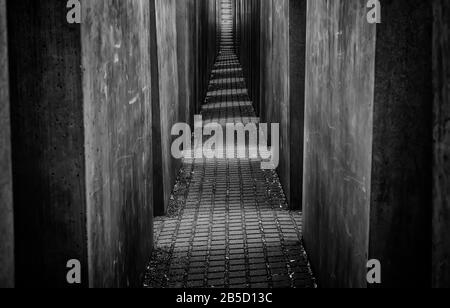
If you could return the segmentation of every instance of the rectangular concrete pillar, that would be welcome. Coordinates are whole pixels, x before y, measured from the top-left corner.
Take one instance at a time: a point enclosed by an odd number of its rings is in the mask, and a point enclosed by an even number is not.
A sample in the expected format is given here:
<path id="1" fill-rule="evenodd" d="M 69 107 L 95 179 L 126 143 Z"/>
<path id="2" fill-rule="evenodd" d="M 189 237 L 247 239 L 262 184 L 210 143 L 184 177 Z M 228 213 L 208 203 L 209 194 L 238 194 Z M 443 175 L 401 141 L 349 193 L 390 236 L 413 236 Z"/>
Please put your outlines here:
<path id="1" fill-rule="evenodd" d="M 382 23 L 377 26 L 374 107 L 372 171 L 371 179 L 370 240 L 369 259 L 377 259 L 381 262 L 383 270 L 383 287 L 430 287 L 431 255 L 430 250 L 431 228 L 432 170 L 432 60 L 432 1 L 395 0 L 390 2 L 382 2 Z"/>
<path id="2" fill-rule="evenodd" d="M 271 53 L 270 49 L 273 45 L 272 40 L 272 25 L 273 21 L 272 14 L 272 4 L 271 0 L 261 0 L 261 8 L 260 12 L 261 16 L 260 31 L 261 32 L 260 37 L 261 42 L 260 45 L 261 61 L 259 69 L 260 73 L 260 87 L 261 91 L 259 105 L 259 116 L 263 122 L 267 122 L 268 116 L 267 110 L 266 106 L 269 105 L 270 97 L 272 90 L 272 85 L 270 81 L 270 76 L 267 72 L 267 68 L 268 68 L 271 62 Z"/>
<path id="3" fill-rule="evenodd" d="M 13 209 L 12 186 L 11 150 L 10 121 L 10 111 L 8 61 L 7 27 L 6 18 L 6 0 L 0 0 L 0 244 L 0 288 L 9 288 L 14 287 L 15 283 L 14 273 L 15 269 L 14 262 L 14 224 Z"/>
<path id="4" fill-rule="evenodd" d="M 154 102 L 154 110 L 158 107 L 159 119 L 153 119 L 158 122 L 160 126 L 154 131 L 154 135 L 160 135 L 160 144 L 155 145 L 160 150 L 155 153 L 155 162 L 154 167 L 159 178 L 154 177 L 154 182 L 162 186 L 162 195 L 160 194 L 161 188 L 155 188 L 159 191 L 159 195 L 155 193 L 155 215 L 164 215 L 169 205 L 172 190 L 176 179 L 176 175 L 180 166 L 179 162 L 172 157 L 171 150 L 172 139 L 171 130 L 173 126 L 180 119 L 179 86 L 177 42 L 177 33 L 176 29 L 177 21 L 176 0 L 155 0 L 155 17 L 157 53 L 158 65 L 158 75 L 152 78 L 158 78 L 159 84 L 159 102 Z"/>
<path id="5" fill-rule="evenodd" d="M 177 13 L 176 21 L 177 25 L 177 43 L 179 87 L 179 108 L 180 120 L 187 123 L 193 123 L 193 120 L 195 112 L 195 77 L 195 59 L 196 55 L 194 51 L 195 37 L 195 0 L 187 0 L 185 1 L 179 1 L 176 3 Z"/>
<path id="6" fill-rule="evenodd" d="M 290 209 L 302 209 L 302 203 L 304 112 L 305 64 L 306 28 L 306 0 L 264 0 L 260 1 L 248 0 L 240 0 L 235 6 L 239 21 L 239 34 L 240 38 L 239 53 L 250 94 L 255 108 L 258 112 L 262 123 L 280 123 L 280 163 L 278 171 Z"/>
<path id="7" fill-rule="evenodd" d="M 148 2 L 143 0 L 107 1 L 99 0 L 82 2 L 82 25 L 68 24 L 66 17 L 67 13 L 66 2 L 57 0 L 29 1 L 8 2 L 8 25 L 9 29 L 12 139 L 13 145 L 14 206 L 16 229 L 16 278 L 18 286 L 36 286 L 36 282 L 29 277 L 38 277 L 40 287 L 69 287 L 66 278 L 68 261 L 74 259 L 81 262 L 82 284 L 72 286 L 114 287 L 138 286 L 152 249 L 152 198 L 151 107 L 149 9 Z"/>
<path id="8" fill-rule="evenodd" d="M 37 285 L 30 277 L 39 277 L 39 286 L 44 287 L 67 286 L 66 275 L 66 265 L 69 260 L 76 259 L 82 263 L 82 285 L 87 286 L 87 251 L 85 163 L 82 78 L 81 28 L 77 25 L 69 25 L 66 20 L 67 9 L 65 1 L 48 0 L 44 1 L 8 1 L 8 21 L 11 97 L 12 144 L 14 191 L 16 282 L 19 287 L 27 286 L 32 287 Z"/>
<path id="9" fill-rule="evenodd" d="M 209 85 L 210 73 L 215 62 L 216 57 L 217 53 L 217 26 L 218 28 L 217 21 L 217 10 L 218 0 L 208 0 L 207 4 L 207 30 L 208 28 L 207 37 L 208 46 L 207 53 L 207 64 L 206 77 Z"/>
<path id="10" fill-rule="evenodd" d="M 172 1 L 152 0 L 151 5 L 152 13 L 151 22 L 157 30 L 150 34 L 157 43 L 151 50 L 151 57 L 159 64 L 152 67 L 152 83 L 155 85 L 157 79 L 157 91 L 153 93 L 153 131 L 155 146 L 153 151 L 154 157 L 154 182 L 160 184 L 154 186 L 154 197 L 155 205 L 154 212 L 156 216 L 164 215 L 168 209 L 171 195 L 181 163 L 172 157 L 171 149 L 172 141 L 176 138 L 171 136 L 171 130 L 174 124 L 181 122 L 192 124 L 194 116 L 199 110 L 206 96 L 211 69 L 216 55 L 217 11 L 217 0 L 206 0 Z"/>
<path id="11" fill-rule="evenodd" d="M 177 38 L 179 81 L 179 90 L 181 118 L 186 118 L 187 122 L 192 124 L 194 115 L 198 113 L 204 101 L 208 85 L 210 73 L 217 53 L 217 41 L 219 10 L 220 9 L 219 0 L 191 0 L 177 2 Z"/>
<path id="12" fill-rule="evenodd" d="M 430 104 L 432 100 L 432 2 L 397 0 L 382 4 L 382 24 L 370 25 L 366 18 L 367 10 L 365 0 L 335 1 L 331 6 L 325 1 L 308 1 L 308 25 L 306 83 L 304 201 L 305 244 L 320 285 L 327 287 L 366 287 L 366 262 L 370 259 L 380 260 L 382 269 L 382 287 L 429 287 L 431 282 L 431 216 L 432 108 Z"/>
<path id="13" fill-rule="evenodd" d="M 139 287 L 143 272 L 151 254 L 153 230 L 152 221 L 152 189 L 153 185 L 152 158 L 152 133 L 151 70 L 150 47 L 155 42 L 150 42 L 150 13 L 149 2 L 144 0 L 98 0 L 83 2 L 83 22 L 81 26 L 83 77 L 86 170 L 87 220 L 90 286 L 101 287 Z"/>
<path id="14" fill-rule="evenodd" d="M 198 69 L 197 73 L 198 83 L 198 97 L 199 101 L 198 112 L 200 111 L 200 107 L 204 102 L 208 89 L 211 71 L 212 70 L 217 52 L 217 27 L 216 23 L 217 5 L 217 0 L 198 0 L 198 5 L 197 9 L 198 15 L 197 27 L 198 35 L 197 39 L 199 44 L 198 47 Z"/>
<path id="15" fill-rule="evenodd" d="M 450 84 L 450 34 L 448 30 L 450 27 L 450 2 L 443 0 L 435 0 L 434 4 L 433 65 L 434 97 L 433 148 L 434 153 L 433 166 L 433 217 L 432 224 L 433 228 L 432 265 L 432 283 L 433 287 L 446 288 L 450 286 L 450 158 L 450 89 L 448 85 Z"/>
<path id="16" fill-rule="evenodd" d="M 260 85 L 260 69 L 259 65 L 260 55 L 262 51 L 260 47 L 261 26 L 260 21 L 261 0 L 239 0 L 239 5 L 236 9 L 237 14 L 239 14 L 239 42 L 237 47 L 239 52 L 240 59 L 246 78 L 247 88 L 256 112 L 260 112 L 259 104 L 261 92 Z"/>
<path id="17" fill-rule="evenodd" d="M 272 0 L 272 43 L 274 45 L 269 47 L 271 51 L 270 56 L 270 65 L 267 71 L 272 90 L 266 103 L 266 119 L 262 119 L 263 123 L 280 123 L 280 162 L 277 170 L 288 202 L 289 204 L 291 181 L 290 183 L 291 155 L 290 148 L 289 117 L 290 117 L 289 86 L 289 0 Z"/>
<path id="18" fill-rule="evenodd" d="M 194 49 L 196 56 L 194 61 L 195 65 L 195 99 L 196 97 L 195 106 L 195 113 L 199 114 L 202 105 L 206 94 L 205 89 L 204 80 L 202 76 L 202 72 L 204 71 L 202 64 L 204 60 L 203 52 L 204 48 L 204 42 L 200 39 L 203 37 L 202 33 L 203 27 L 202 20 L 204 16 L 202 8 L 202 4 L 205 0 L 195 0 L 195 12 L 196 10 L 195 19 L 195 33 L 196 39 L 194 45 Z"/>
<path id="19" fill-rule="evenodd" d="M 150 41 L 155 43 L 150 45 L 150 56 L 152 65 L 150 66 L 151 77 L 152 114 L 152 143 L 153 165 L 153 183 L 160 183 L 157 185 L 153 185 L 153 205 L 154 203 L 153 212 L 154 216 L 158 216 L 163 215 L 165 211 L 164 190 L 164 186 L 162 183 L 163 176 L 161 142 L 162 142 L 161 135 L 161 123 L 160 100 L 160 84 L 159 79 L 158 50 L 157 38 L 158 36 L 156 25 L 156 0 L 149 0 L 150 12 Z"/>
<path id="20" fill-rule="evenodd" d="M 290 0 L 289 3 L 289 98 L 289 110 L 288 123 L 290 160 L 289 177 L 290 182 L 288 196 L 291 209 L 303 209 L 303 195 L 304 135 L 305 89 L 305 83 L 306 65 L 305 61 L 306 55 L 306 22 L 307 0 Z"/>
<path id="21" fill-rule="evenodd" d="M 372 126 L 374 91 L 375 43 L 375 26 L 366 22 L 366 0 L 360 0 L 308 0 L 307 25 L 305 117 L 304 204 L 304 241 L 319 285 L 323 287 L 366 287 L 366 265 L 368 253 L 372 150 Z"/>

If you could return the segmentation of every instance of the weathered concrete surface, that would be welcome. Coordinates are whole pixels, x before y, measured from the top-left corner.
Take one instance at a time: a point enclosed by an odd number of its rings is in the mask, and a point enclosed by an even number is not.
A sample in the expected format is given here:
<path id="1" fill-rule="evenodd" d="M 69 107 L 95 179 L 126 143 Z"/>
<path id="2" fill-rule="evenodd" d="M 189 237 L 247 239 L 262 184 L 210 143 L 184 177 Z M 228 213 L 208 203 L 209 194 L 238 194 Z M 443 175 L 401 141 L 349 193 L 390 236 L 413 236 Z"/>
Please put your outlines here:
<path id="1" fill-rule="evenodd" d="M 270 98 L 272 91 L 272 84 L 270 78 L 271 77 L 267 72 L 267 68 L 270 67 L 272 58 L 271 48 L 273 48 L 272 38 L 273 34 L 272 29 L 273 20 L 272 13 L 272 1 L 268 0 L 262 0 L 261 3 L 261 49 L 260 78 L 261 89 L 260 102 L 260 117 L 263 122 L 267 122 L 268 112 L 266 106 L 271 105 L 273 101 L 272 102 Z"/>
<path id="2" fill-rule="evenodd" d="M 235 10 L 237 15 L 238 43 L 238 51 L 249 88 L 249 92 L 263 123 L 280 123 L 281 127 L 280 153 L 281 157 L 278 172 L 291 208 L 296 209 L 302 209 L 303 151 L 304 129 L 303 131 L 304 105 L 305 70 L 306 26 L 306 0 L 264 0 L 260 1 L 248 0 L 240 0 L 235 3 Z"/>
<path id="3" fill-rule="evenodd" d="M 195 49 L 197 54 L 196 65 L 197 70 L 195 75 L 197 92 L 197 106 L 196 111 L 200 113 L 200 108 L 206 97 L 210 76 L 218 50 L 217 43 L 217 17 L 219 2 L 219 0 L 196 0 L 196 43 L 197 45 Z"/>
<path id="4" fill-rule="evenodd" d="M 269 99 L 269 104 L 266 105 L 266 118 L 263 122 L 280 124 L 280 162 L 277 170 L 287 198 L 290 207 L 292 208 L 290 201 L 290 174 L 291 162 L 290 139 L 289 123 L 290 115 L 289 88 L 289 0 L 273 0 L 272 13 L 272 32 L 272 50 L 270 66 L 267 71 L 272 88 L 272 92 Z"/>
<path id="5" fill-rule="evenodd" d="M 434 187 L 433 194 L 433 247 L 432 274 L 433 272 L 432 283 L 433 287 L 450 287 L 450 158 L 450 86 L 450 2 L 443 0 L 434 0 L 434 6 L 433 64 L 434 70 L 434 116 L 433 131 L 434 150 L 433 183 Z"/>
<path id="6" fill-rule="evenodd" d="M 11 111 L 13 159 L 16 281 L 17 286 L 36 286 L 36 280 L 29 277 L 39 278 L 39 287 L 56 287 L 67 286 L 66 277 L 66 264 L 69 259 L 78 259 L 82 264 L 82 283 L 87 286 L 86 214 L 83 118 L 81 75 L 81 45 L 80 27 L 69 25 L 66 20 L 66 2 L 57 0 L 33 1 L 18 0 L 8 2 L 8 18 L 11 100 Z"/>
<path id="7" fill-rule="evenodd" d="M 171 135 L 171 129 L 175 123 L 184 122 L 192 124 L 194 115 L 198 111 L 206 95 L 209 78 L 217 51 L 216 41 L 217 27 L 217 0 L 182 1 L 170 0 L 155 0 L 150 2 L 154 8 L 154 15 L 152 19 L 152 24 L 156 25 L 156 31 L 151 37 L 156 39 L 157 45 L 151 52 L 153 58 L 157 59 L 158 67 L 152 67 L 152 78 L 158 80 L 159 93 L 155 95 L 153 102 L 153 115 L 154 123 L 153 127 L 154 141 L 154 182 L 159 184 L 154 186 L 155 215 L 160 216 L 166 213 L 172 191 L 180 165 L 180 161 L 173 159 L 171 152 L 171 146 L 174 139 Z"/>
<path id="8" fill-rule="evenodd" d="M 81 28 L 83 47 L 83 66 L 84 114 L 86 146 L 86 178 L 89 261 L 89 281 L 91 287 L 134 287 L 140 284 L 143 272 L 152 250 L 152 141 L 151 86 L 150 67 L 155 64 L 150 62 L 150 9 L 149 2 L 144 0 L 99 0 L 83 2 L 83 22 Z"/>
<path id="9" fill-rule="evenodd" d="M 209 0 L 198 0 L 195 2 L 196 8 L 196 20 L 195 24 L 196 34 L 196 43 L 195 49 L 197 56 L 195 61 L 196 71 L 195 78 L 197 98 L 196 105 L 196 109 L 197 113 L 199 113 L 207 93 L 208 82 L 209 76 L 205 74 L 208 70 L 207 64 L 208 60 L 208 55 L 207 51 L 208 47 L 208 38 L 207 33 L 208 19 L 207 8 L 206 6 Z"/>
<path id="10" fill-rule="evenodd" d="M 184 0 L 176 2 L 177 14 L 176 12 L 177 38 L 178 68 L 179 92 L 179 109 L 180 121 L 192 124 L 195 112 L 195 60 L 194 46 L 196 37 L 195 28 L 195 0 Z"/>
<path id="11" fill-rule="evenodd" d="M 152 121 L 152 143 L 153 165 L 153 188 L 153 212 L 154 216 L 158 216 L 163 215 L 165 211 L 164 204 L 164 187 L 162 184 L 163 175 L 162 170 L 161 134 L 160 91 L 158 57 L 157 30 L 156 27 L 156 0 L 149 0 L 150 10 L 150 42 L 154 42 L 150 46 L 150 60 L 152 65 L 150 66 L 151 76 L 151 81 Z"/>
<path id="12" fill-rule="evenodd" d="M 34 283 L 29 277 L 40 277 L 41 286 L 66 286 L 66 264 L 69 259 L 79 259 L 82 265 L 82 286 L 117 287 L 138 285 L 152 247 L 152 194 L 160 189 L 161 205 L 168 202 L 178 168 L 170 153 L 172 123 L 188 120 L 198 108 L 206 93 L 209 74 L 216 52 L 216 23 L 217 0 L 188 1 L 176 7 L 177 1 L 112 0 L 83 2 L 83 25 L 69 25 L 66 20 L 67 9 L 64 1 L 51 0 L 30 2 L 23 0 L 12 3 L 8 9 L 12 56 L 10 63 L 12 91 L 13 178 L 18 187 L 14 192 L 16 200 L 16 253 L 18 286 Z M 152 155 L 162 170 L 153 172 Z M 187 99 L 188 103 L 181 108 L 179 101 Z M 183 20 L 177 20 L 184 12 L 188 12 Z M 179 92 L 180 80 L 184 92 Z M 176 53 L 184 54 L 181 60 Z"/>
<path id="13" fill-rule="evenodd" d="M 171 150 L 171 146 L 173 139 L 171 135 L 171 130 L 174 124 L 180 119 L 179 110 L 179 84 L 178 65 L 176 21 L 176 0 L 155 0 L 156 23 L 157 37 L 158 70 L 159 88 L 159 115 L 161 143 L 160 151 L 161 161 L 160 167 L 154 165 L 155 168 L 161 168 L 162 178 L 154 183 L 163 186 L 163 198 L 160 196 L 155 196 L 155 214 L 160 215 L 165 214 L 169 203 L 172 191 L 180 164 L 172 157 Z"/>
<path id="14" fill-rule="evenodd" d="M 218 29 L 217 19 L 218 17 L 218 7 L 221 0 L 207 0 L 205 3 L 206 7 L 207 17 L 205 21 L 207 21 L 206 29 L 208 29 L 206 38 L 207 42 L 207 68 L 205 72 L 205 75 L 207 79 L 207 83 L 209 84 L 210 73 L 213 67 L 215 62 L 218 49 L 217 39 Z"/>
<path id="15" fill-rule="evenodd" d="M 238 3 L 237 11 L 239 15 L 239 33 L 240 41 L 238 45 L 239 54 L 246 78 L 249 94 L 254 104 L 255 109 L 259 114 L 260 110 L 260 98 L 261 94 L 260 81 L 261 72 L 260 67 L 261 54 L 263 50 L 261 48 L 261 22 L 267 22 L 261 19 L 261 11 L 262 1 L 258 0 L 241 0 Z"/>
<path id="16" fill-rule="evenodd" d="M 306 81 L 304 191 L 304 241 L 320 287 L 366 287 L 366 266 L 369 242 L 369 229 L 372 126 L 374 83 L 375 45 L 375 26 L 366 22 L 366 0 L 309 0 L 307 15 Z"/>
<path id="17" fill-rule="evenodd" d="M 260 7 L 260 2 L 256 2 L 253 0 L 239 0 L 234 3 L 238 22 L 238 39 L 237 50 L 246 80 L 249 94 L 256 108 L 260 106 L 257 98 L 260 93 L 258 76 L 260 71 L 256 69 L 256 61 L 260 52 L 257 48 L 257 38 L 260 34 L 259 23 L 257 23 L 256 18 L 261 15 L 259 11 Z M 258 88 L 255 87 L 258 82 Z"/>
<path id="18" fill-rule="evenodd" d="M 8 65 L 6 10 L 6 0 L 0 0 L 0 244 L 0 288 L 7 288 L 14 287 L 14 227 L 12 189 L 11 145 L 10 132 L 9 82 Z"/>
<path id="19" fill-rule="evenodd" d="M 289 173 L 290 171 L 289 200 L 292 209 L 302 209 L 303 203 L 303 172 L 304 134 L 305 89 L 306 28 L 306 12 L 307 0 L 290 0 L 289 3 L 289 114 L 290 162 Z"/>
<path id="20" fill-rule="evenodd" d="M 396 0 L 382 3 L 382 23 L 377 26 L 375 82 L 373 136 L 373 160 L 371 194 L 370 250 L 369 259 L 378 259 L 382 265 L 382 287 L 430 287 L 431 255 L 430 251 L 431 223 L 432 143 L 432 57 L 432 5 L 430 1 L 412 0 Z"/>

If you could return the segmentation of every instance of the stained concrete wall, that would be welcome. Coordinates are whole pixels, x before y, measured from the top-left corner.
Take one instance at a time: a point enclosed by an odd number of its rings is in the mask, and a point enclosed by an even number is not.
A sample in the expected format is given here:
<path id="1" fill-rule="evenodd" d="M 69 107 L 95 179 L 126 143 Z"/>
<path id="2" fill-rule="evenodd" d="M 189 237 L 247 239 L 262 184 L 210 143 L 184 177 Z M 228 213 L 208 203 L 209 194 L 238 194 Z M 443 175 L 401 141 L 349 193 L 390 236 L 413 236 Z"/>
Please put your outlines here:
<path id="1" fill-rule="evenodd" d="M 217 40 L 218 28 L 219 26 L 217 22 L 218 20 L 218 15 L 219 11 L 218 9 L 220 5 L 220 0 L 209 0 L 205 3 L 207 12 L 207 22 L 206 29 L 208 29 L 207 34 L 205 38 L 207 41 L 207 65 L 205 73 L 208 79 L 208 85 L 210 78 L 211 74 L 210 74 L 215 62 L 218 50 L 218 44 Z"/>
<path id="2" fill-rule="evenodd" d="M 12 189 L 12 181 L 10 125 L 10 113 L 8 61 L 6 13 L 6 0 L 0 0 L 0 244 L 0 288 L 7 288 L 14 287 L 14 229 Z"/>
<path id="3" fill-rule="evenodd" d="M 197 32 L 197 70 L 196 74 L 198 99 L 197 112 L 200 112 L 202 103 L 204 103 L 206 96 L 213 66 L 217 55 L 218 49 L 217 35 L 218 35 L 217 15 L 219 11 L 220 4 L 220 0 L 197 0 L 197 20 L 196 24 Z"/>
<path id="4" fill-rule="evenodd" d="M 375 26 L 367 23 L 365 1 L 354 0 L 350 2 L 336 1 L 331 5 L 326 1 L 308 1 L 308 32 L 306 90 L 304 195 L 305 243 L 320 284 L 327 287 L 366 287 L 366 259 L 378 259 L 382 266 L 382 287 L 430 287 L 431 259 L 430 247 L 431 229 L 431 130 L 432 72 L 431 68 L 432 26 L 431 2 L 400 0 L 382 3 L 382 24 L 378 25 L 375 38 Z"/>
<path id="5" fill-rule="evenodd" d="M 161 142 L 162 142 L 161 130 L 160 93 L 158 48 L 157 39 L 158 36 L 156 24 L 156 0 L 149 1 L 150 9 L 150 41 L 154 43 L 150 47 L 150 56 L 152 65 L 150 67 L 151 76 L 152 114 L 152 143 L 153 165 L 153 183 L 155 183 L 152 188 L 153 190 L 153 204 L 154 202 L 153 212 L 154 216 L 164 215 L 165 209 L 163 177 L 162 158 Z"/>
<path id="6" fill-rule="evenodd" d="M 237 50 L 246 78 L 247 86 L 250 96 L 254 103 L 255 110 L 259 113 L 259 98 L 261 94 L 260 83 L 260 70 L 259 64 L 261 49 L 260 51 L 261 21 L 260 15 L 262 1 L 256 0 L 240 0 L 235 3 L 238 22 L 239 23 L 237 36 L 239 40 L 237 44 Z"/>
<path id="7" fill-rule="evenodd" d="M 137 286 L 152 250 L 153 192 L 167 205 L 178 168 L 170 153 L 170 130 L 176 121 L 188 121 L 199 108 L 206 94 L 208 77 L 217 51 L 217 0 L 190 0 L 177 5 L 177 1 L 90 1 L 82 4 L 83 25 L 69 25 L 66 19 L 67 9 L 64 0 L 30 1 L 16 1 L 8 7 L 10 45 L 13 56 L 10 60 L 12 109 L 13 169 L 15 206 L 17 285 L 24 286 L 35 283 L 29 277 L 40 277 L 41 286 L 66 287 L 66 262 L 77 258 L 82 264 L 82 286 L 107 287 Z M 153 157 L 162 170 L 153 172 Z M 11 219 L 6 217 L 12 227 Z"/>
<path id="8" fill-rule="evenodd" d="M 154 109 L 159 107 L 159 119 L 160 127 L 155 130 L 154 134 L 160 134 L 160 146 L 156 145 L 160 150 L 156 155 L 161 156 L 154 161 L 161 161 L 161 165 L 154 164 L 155 169 L 162 168 L 156 172 L 162 176 L 158 179 L 154 178 L 155 182 L 163 186 L 162 190 L 163 196 L 155 194 L 155 215 L 162 215 L 166 212 L 169 205 L 171 194 L 176 178 L 176 174 L 180 165 L 171 155 L 171 146 L 173 139 L 171 135 L 171 130 L 173 126 L 180 118 L 179 84 L 177 44 L 177 15 L 176 0 L 155 0 L 155 17 L 158 66 L 159 94 L 159 103 L 155 102 Z"/>
<path id="9" fill-rule="evenodd" d="M 434 143 L 433 178 L 433 236 L 432 283 L 433 287 L 450 287 L 450 158 L 450 90 L 448 86 L 450 82 L 450 2 L 443 0 L 434 0 L 434 25 L 433 44 L 434 108 L 433 139 Z"/>
<path id="10" fill-rule="evenodd" d="M 198 113 L 206 95 L 209 78 L 218 50 L 217 42 L 220 2 L 219 0 L 184 0 L 176 2 L 176 8 L 177 12 L 176 19 L 177 43 L 178 69 L 179 97 L 179 102 L 180 119 L 190 124 L 193 124 L 194 115 Z M 208 49 L 203 49 L 206 45 Z M 203 48 L 199 50 L 201 45 Z"/>
<path id="11" fill-rule="evenodd" d="M 306 31 L 306 1 L 290 0 L 240 0 L 235 2 L 235 7 L 238 33 L 237 37 L 238 53 L 243 66 L 249 92 L 255 107 L 264 123 L 277 123 L 281 124 L 280 155 L 280 163 L 278 171 L 289 204 L 292 209 L 302 209 L 303 151 L 303 144 L 304 132 L 303 127 L 304 111 L 305 65 Z"/>
<path id="12" fill-rule="evenodd" d="M 9 29 L 12 131 L 13 151 L 14 204 L 16 237 L 15 242 L 16 278 L 18 286 L 36 286 L 36 282 L 29 277 L 39 277 L 39 287 L 66 287 L 67 261 L 76 258 L 82 263 L 82 286 L 105 287 L 138 286 L 152 249 L 152 188 L 150 44 L 150 12 L 148 2 L 143 0 L 82 2 L 83 25 L 68 25 L 66 1 L 46 0 L 42 1 L 15 1 L 8 4 L 8 23 Z"/>
<path id="13" fill-rule="evenodd" d="M 375 45 L 375 26 L 366 22 L 366 0 L 361 0 L 308 0 L 307 14 L 306 83 L 304 187 L 304 241 L 320 287 L 366 287 L 366 266 L 369 243 L 369 218 L 370 208 L 372 145 L 372 126 L 374 87 Z"/>
<path id="14" fill-rule="evenodd" d="M 289 119 L 290 153 L 291 153 L 289 173 L 290 180 L 289 191 L 289 201 L 292 209 L 303 209 L 303 165 L 304 161 L 303 157 L 304 149 L 304 124 L 305 102 L 306 44 L 306 22 L 307 0 L 291 0 L 289 3 L 289 79 Z"/>
<path id="15" fill-rule="evenodd" d="M 87 285 L 86 213 L 84 149 L 84 138 L 81 57 L 81 34 L 79 26 L 68 24 L 66 20 L 67 9 L 64 1 L 51 0 L 35 1 L 18 1 L 8 1 L 8 20 L 10 67 L 13 175 L 14 185 L 15 241 L 16 279 L 17 286 L 36 286 L 36 282 L 29 277 L 39 277 L 39 286 L 66 286 L 66 262 L 71 259 L 81 260 L 83 284 Z"/>
<path id="16" fill-rule="evenodd" d="M 196 69 L 195 64 L 195 59 L 196 55 L 194 51 L 194 47 L 196 38 L 195 23 L 195 0 L 185 0 L 176 2 L 177 13 L 176 14 L 177 38 L 178 69 L 179 91 L 179 109 L 180 119 L 189 124 L 193 123 L 196 103 L 195 90 L 195 73 Z"/>
<path id="17" fill-rule="evenodd" d="M 430 278 L 431 198 L 432 178 L 431 174 L 432 164 L 432 62 L 432 5 L 430 1 L 396 0 L 382 4 L 382 23 L 377 26 L 373 138 L 373 155 L 371 185 L 370 259 L 379 259 L 383 267 L 382 287 L 430 287 Z"/>
<path id="18" fill-rule="evenodd" d="M 153 104 L 154 166 L 154 182 L 159 184 L 154 186 L 155 215 L 159 216 L 165 214 L 169 205 L 171 195 L 180 166 L 180 161 L 173 158 L 171 152 L 171 146 L 174 139 L 171 135 L 171 129 L 175 123 L 183 122 L 192 124 L 194 115 L 198 112 L 206 96 L 210 73 L 213 66 L 217 51 L 217 20 L 218 0 L 169 0 L 155 0 L 150 2 L 152 7 L 152 24 L 156 26 L 156 31 L 150 35 L 158 43 L 151 50 L 152 58 L 159 64 L 152 67 L 153 84 L 158 81 L 158 92 L 154 94 Z"/>
<path id="19" fill-rule="evenodd" d="M 150 67 L 155 64 L 150 61 L 150 29 L 150 9 L 148 1 L 138 0 L 115 1 L 111 0 L 100 0 L 84 2 L 82 30 L 84 107 L 86 168 L 87 222 L 89 257 L 89 276 L 90 286 L 99 287 L 138 287 L 146 264 L 150 256 L 152 248 L 152 143 L 151 86 Z"/>
<path id="20" fill-rule="evenodd" d="M 289 115 L 290 111 L 289 96 L 289 17 L 289 0 L 272 0 L 271 6 L 268 10 L 271 15 L 271 21 L 270 28 L 265 31 L 267 36 L 271 36 L 269 45 L 267 58 L 270 59 L 263 73 L 267 75 L 266 79 L 267 83 L 265 104 L 266 114 L 266 118 L 262 119 L 263 123 L 280 123 L 280 163 L 277 170 L 287 198 L 292 209 L 294 205 L 289 202 L 290 194 L 290 177 L 289 173 L 291 166 L 290 138 L 289 129 Z"/>
<path id="21" fill-rule="evenodd" d="M 210 0 L 196 0 L 196 34 L 197 32 L 196 49 L 197 54 L 196 61 L 196 67 L 197 69 L 195 77 L 196 81 L 196 86 L 197 98 L 196 111 L 199 112 L 204 101 L 203 100 L 206 96 L 210 76 L 206 73 L 208 70 L 208 28 L 208 14 L 207 5 Z"/>

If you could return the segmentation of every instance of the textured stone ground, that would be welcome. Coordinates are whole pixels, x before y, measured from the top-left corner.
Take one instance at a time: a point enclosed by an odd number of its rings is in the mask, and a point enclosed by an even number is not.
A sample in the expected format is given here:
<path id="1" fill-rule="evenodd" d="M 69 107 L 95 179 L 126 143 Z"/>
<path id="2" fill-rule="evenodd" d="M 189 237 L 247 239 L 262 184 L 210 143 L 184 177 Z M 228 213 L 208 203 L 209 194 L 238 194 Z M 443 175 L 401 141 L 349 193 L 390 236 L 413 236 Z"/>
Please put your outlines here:
<path id="1" fill-rule="evenodd" d="M 301 244 L 302 230 L 302 220 L 301 213 L 288 211 L 285 197 L 276 172 L 261 170 L 259 159 L 196 159 L 185 161 L 172 197 L 171 205 L 168 216 L 155 219 L 155 251 L 145 276 L 144 286 L 152 288 L 166 287 L 191 288 L 202 287 L 235 288 L 265 288 L 316 287 L 308 265 L 305 252 Z M 208 96 L 202 109 L 203 123 L 257 123 L 258 121 L 248 96 L 240 64 L 234 52 L 231 27 L 225 20 L 223 28 L 221 50 L 212 74 Z"/>

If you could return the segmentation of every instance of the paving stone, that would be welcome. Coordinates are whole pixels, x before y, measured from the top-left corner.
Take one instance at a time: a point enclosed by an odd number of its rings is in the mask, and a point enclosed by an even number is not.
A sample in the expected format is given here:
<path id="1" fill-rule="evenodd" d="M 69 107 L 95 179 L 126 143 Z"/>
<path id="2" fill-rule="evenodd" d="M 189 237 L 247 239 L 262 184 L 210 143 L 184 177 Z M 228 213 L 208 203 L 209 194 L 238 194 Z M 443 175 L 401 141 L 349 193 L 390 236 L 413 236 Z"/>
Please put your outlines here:
<path id="1" fill-rule="evenodd" d="M 209 273 L 221 273 L 226 271 L 226 270 L 225 266 L 221 266 L 217 267 L 209 267 L 208 269 Z"/>
<path id="2" fill-rule="evenodd" d="M 252 284 L 257 283 L 268 283 L 268 280 L 266 275 L 264 276 L 251 276 L 250 279 Z"/>
<path id="3" fill-rule="evenodd" d="M 219 279 L 219 278 L 223 279 L 225 276 L 225 272 L 217 272 L 213 273 L 208 273 L 208 279 Z"/>
<path id="4" fill-rule="evenodd" d="M 237 266 L 242 265 L 246 263 L 246 260 L 244 259 L 231 259 L 230 261 L 229 259 L 230 266 Z"/>
<path id="5" fill-rule="evenodd" d="M 189 275 L 188 278 L 189 281 L 198 281 L 198 280 L 202 281 L 204 278 L 204 274 L 195 274 L 193 275 Z"/>
<path id="6" fill-rule="evenodd" d="M 235 271 L 229 272 L 229 275 L 230 279 L 233 278 L 243 278 L 247 275 L 246 274 L 245 272 L 241 270 L 242 271 Z"/>
<path id="7" fill-rule="evenodd" d="M 209 279 L 208 281 L 208 285 L 209 287 L 222 288 L 225 286 L 224 281 L 223 279 Z"/>
<path id="8" fill-rule="evenodd" d="M 249 267 L 251 271 L 261 270 L 265 270 L 267 266 L 265 263 L 260 263 L 256 264 L 250 264 Z"/>

